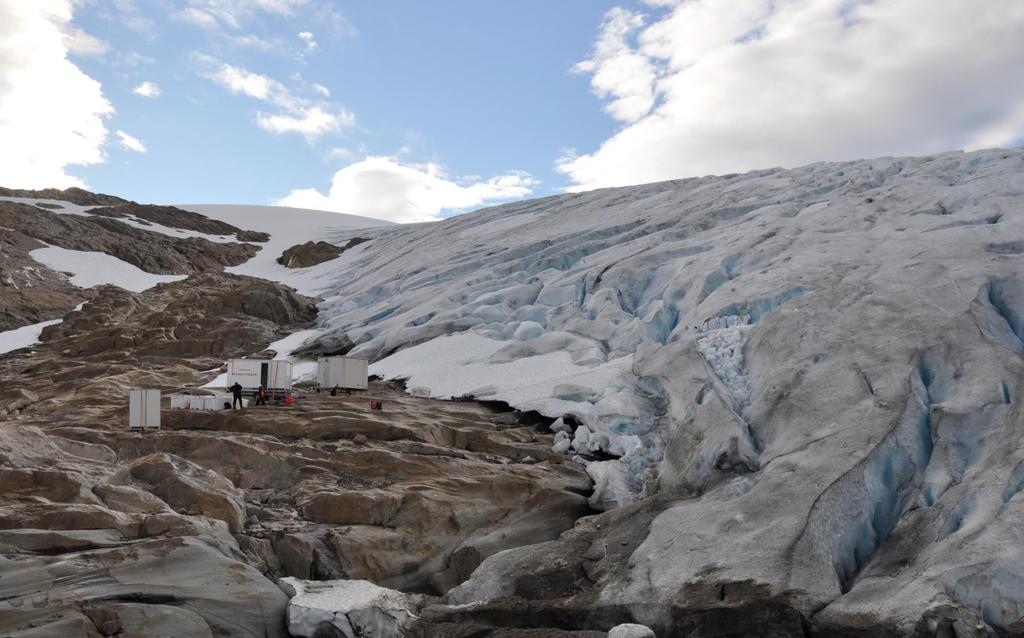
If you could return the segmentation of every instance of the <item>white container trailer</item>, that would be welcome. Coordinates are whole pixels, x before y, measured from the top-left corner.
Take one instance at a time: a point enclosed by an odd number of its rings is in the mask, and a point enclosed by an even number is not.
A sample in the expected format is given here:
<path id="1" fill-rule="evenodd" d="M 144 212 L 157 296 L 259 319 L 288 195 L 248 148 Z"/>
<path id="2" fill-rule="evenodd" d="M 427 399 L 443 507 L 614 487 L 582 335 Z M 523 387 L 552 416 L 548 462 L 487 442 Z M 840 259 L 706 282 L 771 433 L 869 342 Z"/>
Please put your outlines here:
<path id="1" fill-rule="evenodd" d="M 368 360 L 341 356 L 319 357 L 317 364 L 317 387 L 330 389 L 336 387 L 343 389 L 353 389 L 364 390 L 368 388 Z"/>
<path id="2" fill-rule="evenodd" d="M 159 389 L 130 389 L 129 394 L 129 429 L 136 430 L 160 429 L 160 412 L 161 394 Z"/>
<path id="3" fill-rule="evenodd" d="M 238 359 L 228 361 L 227 380 L 227 388 L 233 386 L 236 382 L 240 384 L 245 392 L 255 393 L 261 385 L 271 392 L 275 391 L 289 393 L 292 387 L 293 366 L 291 362 L 282 360 Z"/>

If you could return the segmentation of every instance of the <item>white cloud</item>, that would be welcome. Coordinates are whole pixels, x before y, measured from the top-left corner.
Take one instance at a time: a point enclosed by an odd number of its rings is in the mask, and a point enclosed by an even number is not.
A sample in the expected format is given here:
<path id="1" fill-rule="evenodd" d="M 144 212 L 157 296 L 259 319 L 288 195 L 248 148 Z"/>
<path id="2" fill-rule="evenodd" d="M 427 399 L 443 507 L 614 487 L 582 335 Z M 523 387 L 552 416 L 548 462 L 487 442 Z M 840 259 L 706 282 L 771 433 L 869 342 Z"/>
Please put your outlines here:
<path id="1" fill-rule="evenodd" d="M 270 52 L 279 52 L 286 47 L 281 40 L 275 37 L 271 38 L 262 37 L 252 34 L 245 34 L 243 35 L 225 35 L 226 41 L 235 47 L 255 49 Z"/>
<path id="2" fill-rule="evenodd" d="M 515 199 L 529 195 L 538 182 L 527 173 L 515 172 L 470 183 L 459 183 L 448 178 L 442 168 L 436 164 L 403 164 L 394 157 L 371 156 L 338 170 L 333 177 L 329 192 L 325 195 L 314 189 L 297 189 L 276 203 L 280 205 L 318 209 L 361 215 L 402 223 L 433 221 L 439 219 L 442 211 L 460 211 L 490 203 Z"/>
<path id="3" fill-rule="evenodd" d="M 174 13 L 173 17 L 179 21 L 186 22 L 205 29 L 216 29 L 220 26 L 216 15 L 209 11 L 194 7 L 187 7 Z M 237 27 L 237 22 L 232 25 Z"/>
<path id="4" fill-rule="evenodd" d="M 112 2 L 100 3 L 100 15 L 112 21 L 116 22 L 118 26 L 126 27 L 144 36 L 151 37 L 155 35 L 156 25 L 152 19 L 145 15 L 134 0 L 113 0 Z"/>
<path id="5" fill-rule="evenodd" d="M 114 62 L 114 66 L 125 67 L 137 67 L 144 65 L 155 64 L 155 59 L 154 58 L 142 55 L 136 52 L 123 53 L 115 51 L 116 55 Z"/>
<path id="6" fill-rule="evenodd" d="M 304 31 L 299 33 L 298 32 L 298 36 L 305 44 L 306 48 L 306 52 L 311 52 L 317 48 L 318 44 L 313 33 L 308 31 Z"/>
<path id="7" fill-rule="evenodd" d="M 80 186 L 82 181 L 66 172 L 67 166 L 95 164 L 104 161 L 103 146 L 108 136 L 104 120 L 115 111 L 103 94 L 101 85 L 67 59 L 69 41 L 63 34 L 70 32 L 74 4 L 69 0 L 37 0 L 32 2 L 8 1 L 0 2 L 0 138 L 3 142 L 3 151 L 0 155 L 0 184 L 9 187 L 34 188 Z"/>
<path id="8" fill-rule="evenodd" d="M 257 118 L 258 125 L 265 130 L 275 133 L 296 133 L 301 135 L 311 142 L 325 134 L 332 133 L 340 133 L 343 129 L 355 125 L 354 115 L 345 111 L 337 113 L 332 113 L 316 106 L 301 108 L 291 115 L 258 113 Z"/>
<path id="9" fill-rule="evenodd" d="M 650 58 L 633 49 L 629 40 L 644 24 L 643 16 L 620 8 L 613 8 L 606 16 L 592 57 L 575 65 L 574 72 L 593 74 L 591 84 L 596 95 L 601 98 L 611 98 L 605 108 L 608 113 L 617 119 L 632 122 L 646 115 L 654 105 L 655 67 Z"/>
<path id="10" fill-rule="evenodd" d="M 575 68 L 592 75 L 592 90 L 606 100 L 607 111 L 626 124 L 593 152 L 561 158 L 556 166 L 582 188 L 638 183 L 703 174 L 890 154 L 921 154 L 951 149 L 1011 144 L 1024 136 L 1024 84 L 1019 79 L 1024 60 L 1024 1 L 990 0 L 980 3 L 946 0 L 694 0 L 680 3 L 666 0 L 647 0 L 646 4 L 666 6 L 645 19 L 619 8 L 608 14 L 591 58 Z"/>
<path id="11" fill-rule="evenodd" d="M 325 160 L 349 160 L 353 159 L 354 155 L 350 149 L 343 147 L 333 147 L 327 151 L 324 157 Z"/>
<path id="12" fill-rule="evenodd" d="M 101 39 L 94 37 L 78 27 L 70 27 L 64 32 L 65 44 L 68 52 L 75 55 L 91 56 L 104 55 L 109 49 L 109 43 Z"/>
<path id="13" fill-rule="evenodd" d="M 155 83 L 148 81 L 144 81 L 133 89 L 133 93 L 148 98 L 154 98 L 158 97 L 162 94 L 162 90 Z"/>
<path id="14" fill-rule="evenodd" d="M 259 100 L 269 100 L 273 94 L 278 95 L 286 94 L 287 90 L 281 83 L 268 77 L 243 68 L 224 63 L 214 57 L 203 54 L 194 54 L 193 58 L 201 65 L 200 75 L 215 82 L 235 94 L 240 93 Z"/>
<path id="15" fill-rule="evenodd" d="M 114 131 L 120 140 L 120 144 L 124 149 L 139 153 L 146 153 L 147 150 L 144 144 L 138 139 L 121 130 Z"/>
<path id="16" fill-rule="evenodd" d="M 312 86 L 315 91 L 325 97 L 330 97 L 331 93 L 329 89 L 325 86 L 315 82 Z"/>
<path id="17" fill-rule="evenodd" d="M 336 134 L 355 124 L 355 114 L 328 102 L 310 100 L 295 95 L 280 81 L 221 61 L 209 55 L 195 53 L 191 56 L 199 66 L 199 74 L 236 94 L 242 94 L 278 107 L 284 112 L 272 113 L 257 112 L 256 117 L 258 127 L 276 134 L 285 133 L 297 133 L 311 143 L 325 134 Z"/>
<path id="18" fill-rule="evenodd" d="M 188 6 L 174 13 L 173 17 L 181 21 L 187 22 L 208 30 L 215 30 L 223 28 L 237 29 L 246 18 L 258 12 L 264 12 L 284 16 L 292 15 L 295 9 L 308 3 L 309 0 L 188 0 Z"/>

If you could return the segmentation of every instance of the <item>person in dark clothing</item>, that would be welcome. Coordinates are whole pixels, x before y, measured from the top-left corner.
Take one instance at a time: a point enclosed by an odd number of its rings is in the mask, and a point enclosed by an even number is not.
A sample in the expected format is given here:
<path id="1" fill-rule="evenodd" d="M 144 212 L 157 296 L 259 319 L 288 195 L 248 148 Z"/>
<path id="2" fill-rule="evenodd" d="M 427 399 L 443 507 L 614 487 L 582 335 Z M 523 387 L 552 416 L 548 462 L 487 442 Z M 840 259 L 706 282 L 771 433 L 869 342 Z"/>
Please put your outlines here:
<path id="1" fill-rule="evenodd" d="M 233 396 L 232 409 L 236 409 L 235 408 L 236 403 L 239 408 L 242 408 L 242 386 L 237 382 L 230 387 Z"/>
<path id="2" fill-rule="evenodd" d="M 266 406 L 267 404 L 267 398 L 266 391 L 265 387 L 261 385 L 257 392 L 256 407 L 261 405 Z"/>

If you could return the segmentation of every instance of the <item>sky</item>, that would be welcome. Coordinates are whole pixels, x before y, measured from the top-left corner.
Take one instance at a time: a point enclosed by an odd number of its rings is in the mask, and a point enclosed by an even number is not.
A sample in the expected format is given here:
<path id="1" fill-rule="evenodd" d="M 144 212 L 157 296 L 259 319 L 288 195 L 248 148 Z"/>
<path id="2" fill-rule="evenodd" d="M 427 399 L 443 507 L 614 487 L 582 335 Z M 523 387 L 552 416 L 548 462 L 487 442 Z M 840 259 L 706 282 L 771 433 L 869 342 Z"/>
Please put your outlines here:
<path id="1" fill-rule="evenodd" d="M 148 203 L 271 203 L 365 215 L 400 222 L 430 221 L 497 203 L 570 191 L 816 162 L 1018 145 L 1024 141 L 1024 1 L 1008 0 L 521 0 L 515 3 L 471 0 L 0 0 L 0 186 L 25 188 L 80 186 Z"/>

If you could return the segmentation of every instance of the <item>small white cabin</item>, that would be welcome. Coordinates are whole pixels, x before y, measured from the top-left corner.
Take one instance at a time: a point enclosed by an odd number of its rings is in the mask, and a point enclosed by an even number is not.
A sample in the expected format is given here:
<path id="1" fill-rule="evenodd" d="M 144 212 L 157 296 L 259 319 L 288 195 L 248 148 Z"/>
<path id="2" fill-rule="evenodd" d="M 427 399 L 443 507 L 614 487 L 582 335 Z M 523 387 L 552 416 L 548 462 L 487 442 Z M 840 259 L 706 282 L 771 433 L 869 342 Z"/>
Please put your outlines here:
<path id="1" fill-rule="evenodd" d="M 237 382 L 242 386 L 243 391 L 255 393 L 261 385 L 269 391 L 290 392 L 292 388 L 293 364 L 286 360 L 233 359 L 228 362 L 227 379 L 226 384 L 229 388 Z"/>
<path id="2" fill-rule="evenodd" d="M 331 356 L 327 357 L 320 357 L 317 362 L 317 387 L 321 389 L 328 389 L 332 388 L 364 390 L 368 389 L 368 360 L 364 359 L 341 356 Z"/>

